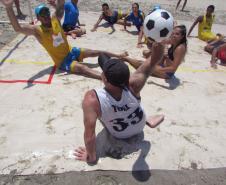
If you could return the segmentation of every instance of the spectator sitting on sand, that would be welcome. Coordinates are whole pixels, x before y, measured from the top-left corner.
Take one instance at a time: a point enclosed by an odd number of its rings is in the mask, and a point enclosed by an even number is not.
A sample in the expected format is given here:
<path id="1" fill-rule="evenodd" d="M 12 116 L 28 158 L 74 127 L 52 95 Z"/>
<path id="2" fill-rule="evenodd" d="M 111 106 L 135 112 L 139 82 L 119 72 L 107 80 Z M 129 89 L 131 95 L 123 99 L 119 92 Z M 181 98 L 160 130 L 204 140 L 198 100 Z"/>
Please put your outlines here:
<path id="1" fill-rule="evenodd" d="M 217 67 L 217 63 L 216 63 L 218 59 L 220 60 L 220 64 L 224 66 L 226 66 L 226 38 L 222 38 L 222 39 L 214 41 L 211 42 L 206 45 L 208 46 L 205 46 L 204 50 L 211 54 L 212 55 L 210 63 L 212 65 L 210 66 L 216 69 Z"/>
<path id="2" fill-rule="evenodd" d="M 64 21 L 62 26 L 64 31 L 65 31 L 65 34 L 68 35 L 72 36 L 72 38 L 74 38 L 79 37 L 86 33 L 86 31 L 85 29 L 80 27 L 81 26 L 85 26 L 84 24 L 80 24 L 79 17 L 79 10 L 77 6 L 78 2 L 78 0 L 71 0 L 64 3 L 64 13 L 65 13 L 64 17 Z M 49 0 L 49 2 L 52 6 L 56 8 L 56 0 Z"/>
<path id="3" fill-rule="evenodd" d="M 79 10 L 77 6 L 78 2 L 78 0 L 72 0 L 68 2 L 65 2 L 64 6 L 65 14 L 64 19 L 63 28 L 66 34 L 71 35 L 73 39 L 74 38 L 79 37 L 84 34 L 86 33 L 86 31 L 83 27 L 82 29 L 81 26 L 85 26 L 84 24 L 80 24 L 79 17 Z"/>
<path id="4" fill-rule="evenodd" d="M 190 29 L 187 36 L 190 36 L 190 34 L 195 26 L 198 24 L 198 37 L 201 41 L 202 40 L 207 42 L 218 39 L 217 38 L 217 36 L 211 31 L 214 20 L 215 15 L 213 15 L 215 7 L 213 6 L 215 5 L 210 5 L 207 7 L 206 14 L 204 15 L 202 15 L 197 18 L 190 28 Z"/>
<path id="5" fill-rule="evenodd" d="M 140 47 L 140 43 L 142 39 L 142 29 L 145 16 L 145 15 L 139 8 L 139 4 L 137 3 L 133 3 L 132 6 L 132 12 L 128 15 L 125 17 L 124 22 L 124 29 L 122 29 L 126 31 L 127 29 L 126 30 L 126 25 L 130 23 L 131 22 L 136 26 L 138 33 L 138 41 L 137 45 L 138 49 Z"/>
<path id="6" fill-rule="evenodd" d="M 99 18 L 98 20 L 91 30 L 92 32 L 96 31 L 100 23 L 103 19 L 106 21 L 112 26 L 115 24 L 117 24 L 124 25 L 124 21 L 121 19 L 127 15 L 128 14 L 123 14 L 121 10 L 112 10 L 110 9 L 108 4 L 107 3 L 103 3 L 105 4 L 102 4 L 102 13 Z M 131 26 L 131 24 L 129 23 L 126 24 L 127 26 Z"/>

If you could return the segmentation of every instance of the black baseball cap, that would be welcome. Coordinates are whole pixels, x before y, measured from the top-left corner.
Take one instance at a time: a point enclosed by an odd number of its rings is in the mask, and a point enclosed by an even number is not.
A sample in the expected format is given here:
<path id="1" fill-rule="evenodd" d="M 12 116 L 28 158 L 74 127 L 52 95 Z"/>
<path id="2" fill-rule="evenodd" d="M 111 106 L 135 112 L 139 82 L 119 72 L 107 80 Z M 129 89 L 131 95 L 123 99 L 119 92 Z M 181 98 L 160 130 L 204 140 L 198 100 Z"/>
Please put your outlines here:
<path id="1" fill-rule="evenodd" d="M 128 67 L 124 62 L 119 59 L 114 58 L 110 58 L 108 55 L 104 54 L 100 54 L 100 55 L 98 58 L 98 62 L 100 67 L 101 67 L 108 82 L 115 86 L 122 88 L 126 86 L 128 86 L 129 82 L 130 72 Z"/>

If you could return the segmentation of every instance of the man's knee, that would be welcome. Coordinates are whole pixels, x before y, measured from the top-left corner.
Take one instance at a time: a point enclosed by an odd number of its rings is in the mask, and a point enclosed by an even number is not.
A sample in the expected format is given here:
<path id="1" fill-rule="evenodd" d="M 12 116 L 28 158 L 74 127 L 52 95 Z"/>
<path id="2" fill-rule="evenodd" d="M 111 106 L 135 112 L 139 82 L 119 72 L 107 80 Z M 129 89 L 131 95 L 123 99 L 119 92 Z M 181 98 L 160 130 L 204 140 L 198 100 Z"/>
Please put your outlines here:
<path id="1" fill-rule="evenodd" d="M 72 70 L 75 74 L 84 74 L 87 70 L 88 67 L 82 64 L 77 63 Z"/>

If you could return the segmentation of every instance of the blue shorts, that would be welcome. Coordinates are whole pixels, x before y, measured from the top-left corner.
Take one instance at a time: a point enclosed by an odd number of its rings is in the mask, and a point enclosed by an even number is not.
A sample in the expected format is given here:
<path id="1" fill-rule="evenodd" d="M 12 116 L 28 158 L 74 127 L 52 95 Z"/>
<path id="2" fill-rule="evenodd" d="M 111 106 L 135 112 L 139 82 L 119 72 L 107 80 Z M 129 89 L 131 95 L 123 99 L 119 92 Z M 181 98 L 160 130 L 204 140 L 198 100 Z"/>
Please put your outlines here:
<path id="1" fill-rule="evenodd" d="M 174 76 L 174 72 L 167 72 L 165 73 L 167 77 L 168 78 L 172 78 Z M 159 65 L 164 68 L 165 66 L 164 67 L 164 62 L 160 63 Z"/>
<path id="2" fill-rule="evenodd" d="M 167 72 L 166 75 L 169 77 L 167 78 L 172 78 L 174 75 L 175 74 L 171 72 Z"/>
<path id="3" fill-rule="evenodd" d="M 140 24 L 139 25 L 135 25 L 138 31 L 140 31 L 142 26 L 144 25 Z"/>
<path id="4" fill-rule="evenodd" d="M 60 67 L 58 68 L 61 70 L 69 72 L 73 71 L 73 66 L 75 65 L 76 61 L 81 62 L 82 62 L 83 58 L 83 52 L 84 50 L 80 48 L 74 47 L 73 47 L 69 54 L 65 57 Z"/>

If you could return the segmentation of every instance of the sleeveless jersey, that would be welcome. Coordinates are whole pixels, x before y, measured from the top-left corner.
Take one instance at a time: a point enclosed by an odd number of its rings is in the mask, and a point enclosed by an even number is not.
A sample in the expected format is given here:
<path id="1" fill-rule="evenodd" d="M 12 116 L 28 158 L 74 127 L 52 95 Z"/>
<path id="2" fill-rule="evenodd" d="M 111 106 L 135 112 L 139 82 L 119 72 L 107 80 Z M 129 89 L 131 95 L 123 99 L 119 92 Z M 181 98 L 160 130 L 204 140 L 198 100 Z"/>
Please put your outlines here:
<path id="1" fill-rule="evenodd" d="M 138 26 L 142 26 L 144 21 L 144 15 L 142 11 L 140 9 L 138 12 L 138 16 L 136 17 L 132 11 L 126 18 L 126 20 L 131 22 L 134 24 L 132 25 Z"/>
<path id="2" fill-rule="evenodd" d="M 39 34 L 41 38 L 41 43 L 42 45 L 47 51 L 53 60 L 56 66 L 59 67 L 64 59 L 68 54 L 70 52 L 71 48 L 69 45 L 65 35 L 57 18 L 54 15 L 51 20 L 52 27 L 50 28 L 43 27 L 42 24 L 39 28 Z"/>
<path id="3" fill-rule="evenodd" d="M 78 23 L 79 11 L 79 10 L 76 4 L 75 4 L 70 1 L 69 2 L 65 2 L 64 7 L 65 13 L 64 17 L 64 21 L 63 25 L 69 25 L 74 27 Z"/>
<path id="4" fill-rule="evenodd" d="M 101 110 L 101 115 L 100 120 L 104 125 L 107 129 L 114 137 L 123 139 L 124 138 L 128 138 L 132 136 L 142 132 L 144 127 L 146 123 L 146 117 L 144 112 L 141 106 L 140 105 L 140 100 L 139 100 L 127 89 L 123 89 L 121 99 L 118 101 L 113 98 L 105 89 L 97 89 L 99 90 L 95 90 L 97 96 L 100 104 Z"/>
<path id="5" fill-rule="evenodd" d="M 214 33 L 211 32 L 212 25 L 214 20 L 214 15 L 212 15 L 212 17 L 207 19 L 206 16 L 206 15 L 203 16 L 203 20 L 200 24 L 199 22 L 198 33 L 198 38 L 205 41 L 211 40 L 215 38 L 216 37 Z"/>
<path id="6" fill-rule="evenodd" d="M 113 10 L 112 15 L 113 16 L 104 15 L 106 14 L 102 13 L 104 20 L 111 24 L 115 24 L 122 15 L 121 11 L 115 10 Z"/>

